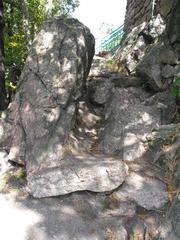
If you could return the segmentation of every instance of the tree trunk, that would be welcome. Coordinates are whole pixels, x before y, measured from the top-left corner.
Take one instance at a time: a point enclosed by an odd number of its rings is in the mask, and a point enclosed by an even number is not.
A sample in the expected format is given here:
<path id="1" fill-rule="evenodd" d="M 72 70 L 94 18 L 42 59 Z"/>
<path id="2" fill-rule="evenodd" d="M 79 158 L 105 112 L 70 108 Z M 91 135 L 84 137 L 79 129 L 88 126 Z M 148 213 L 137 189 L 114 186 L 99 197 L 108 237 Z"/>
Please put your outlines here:
<path id="1" fill-rule="evenodd" d="M 8 104 L 7 103 L 6 95 L 5 82 L 5 75 L 4 58 L 4 27 L 5 25 L 3 15 L 3 0 L 0 0 L 0 110 L 4 110 L 6 109 Z"/>

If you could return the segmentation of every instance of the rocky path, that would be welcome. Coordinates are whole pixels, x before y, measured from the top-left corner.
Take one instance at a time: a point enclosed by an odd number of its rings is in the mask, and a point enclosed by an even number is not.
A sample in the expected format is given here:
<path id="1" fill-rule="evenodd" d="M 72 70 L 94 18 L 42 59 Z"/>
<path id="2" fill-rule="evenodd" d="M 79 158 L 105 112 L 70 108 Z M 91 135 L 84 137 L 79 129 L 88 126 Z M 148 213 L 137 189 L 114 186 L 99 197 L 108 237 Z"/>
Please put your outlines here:
<path id="1" fill-rule="evenodd" d="M 23 181 L 19 185 L 19 191 L 15 191 L 18 181 L 15 177 L 10 179 L 11 189 L 8 193 L 0 195 L 0 238 L 4 240 L 113 240 L 178 240 L 180 236 L 180 203 L 177 187 L 170 191 L 170 178 L 166 173 L 166 169 L 160 165 L 165 157 L 176 158 L 177 151 L 167 152 L 167 147 L 172 145 L 178 151 L 178 141 L 180 125 L 169 124 L 173 103 L 167 99 L 166 93 L 153 94 L 144 90 L 140 85 L 140 79 L 133 77 L 127 77 L 118 73 L 113 73 L 106 70 L 103 59 L 96 59 L 94 63 L 88 81 L 87 90 L 79 104 L 77 117 L 74 130 L 76 134 L 71 136 L 67 150 L 68 154 L 65 160 L 61 165 L 61 172 L 58 171 L 56 179 L 56 169 L 52 167 L 53 171 L 36 171 L 36 177 L 28 175 L 29 187 L 34 196 L 29 196 Z M 1 164 L 1 173 L 9 167 L 12 171 L 19 171 L 17 166 L 13 167 L 5 164 L 7 161 L 5 153 L 1 152 L 1 159 L 5 159 Z M 166 130 L 162 132 L 167 135 L 163 137 L 160 130 L 162 124 Z M 34 197 L 47 197 L 47 191 L 50 196 L 65 195 L 38 199 Z M 169 142 L 163 150 L 165 137 Z M 44 191 L 44 181 L 46 181 L 46 190 Z"/>

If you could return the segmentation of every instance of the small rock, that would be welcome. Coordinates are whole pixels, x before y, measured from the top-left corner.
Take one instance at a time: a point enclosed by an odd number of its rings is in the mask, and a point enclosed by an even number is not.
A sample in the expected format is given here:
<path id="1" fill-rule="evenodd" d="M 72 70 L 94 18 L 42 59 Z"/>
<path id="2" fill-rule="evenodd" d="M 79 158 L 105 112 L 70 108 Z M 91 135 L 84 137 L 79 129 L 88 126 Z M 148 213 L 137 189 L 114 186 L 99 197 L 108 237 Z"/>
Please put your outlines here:
<path id="1" fill-rule="evenodd" d="M 176 196 L 170 208 L 167 213 L 164 221 L 159 228 L 159 231 L 161 239 L 166 240 L 179 240 L 180 238 L 180 197 L 178 196 Z"/>
<path id="2" fill-rule="evenodd" d="M 175 72 L 175 68 L 170 65 L 165 65 L 162 70 L 161 75 L 165 78 L 169 78 L 174 76 Z"/>
<path id="3" fill-rule="evenodd" d="M 128 237 L 126 229 L 120 224 L 122 223 L 119 223 L 119 225 L 117 220 L 116 224 L 112 224 L 114 223 L 110 224 L 115 226 L 107 226 L 105 230 L 105 239 L 110 240 L 125 240 L 129 239 L 126 237 Z"/>
<path id="4" fill-rule="evenodd" d="M 143 33 L 142 33 L 148 41 L 148 39 L 152 40 L 149 42 L 150 44 L 154 42 L 155 40 L 156 39 L 157 39 L 162 35 L 165 30 L 166 26 L 165 23 L 160 14 L 157 14 L 156 17 L 150 20 L 143 31 Z"/>
<path id="5" fill-rule="evenodd" d="M 1 149 L 5 150 L 3 149 L 9 150 L 11 146 L 12 134 L 12 128 L 13 128 L 11 124 L 9 123 L 11 122 L 7 122 L 6 119 L 2 119 L 1 117 L 0 122 L 0 149 Z"/>
<path id="6" fill-rule="evenodd" d="M 111 79 L 107 78 L 102 78 L 94 80 L 89 84 L 88 90 L 89 92 L 89 97 L 92 103 L 96 103 L 102 105 L 100 104 L 104 104 L 108 101 L 111 94 L 112 93 L 113 85 L 111 81 Z"/>
<path id="7" fill-rule="evenodd" d="M 114 193 L 107 197 L 106 198 L 104 201 L 103 211 L 102 216 L 121 217 L 131 218 L 135 215 L 136 211 L 136 204 L 132 202 L 128 201 L 123 201 L 119 199 L 116 195 L 116 192 L 114 192 Z"/>
<path id="8" fill-rule="evenodd" d="M 161 63 L 166 64 L 173 65 L 178 64 L 178 58 L 173 50 L 170 46 L 165 46 L 161 49 L 160 53 L 160 57 L 159 55 L 160 61 Z"/>
<path id="9" fill-rule="evenodd" d="M 142 82 L 140 78 L 132 76 L 125 76 L 125 75 L 120 77 L 114 78 L 113 78 L 110 80 L 114 83 L 115 87 L 122 87 L 120 88 L 124 87 L 126 88 L 127 87 L 140 87 L 142 84 Z"/>
<path id="10" fill-rule="evenodd" d="M 103 71 L 106 71 L 106 64 L 107 60 L 104 58 L 95 56 L 93 59 L 93 60 L 89 74 L 89 78 L 96 76 L 99 76 L 97 75 L 102 74 Z"/>
<path id="11" fill-rule="evenodd" d="M 8 155 L 6 151 L 0 151 L 0 179 L 6 171 L 9 170 L 8 157 Z"/>
<path id="12" fill-rule="evenodd" d="M 180 77 L 180 65 L 179 64 L 175 66 L 175 75 L 176 77 Z"/>
<path id="13" fill-rule="evenodd" d="M 140 219 L 136 217 L 132 219 L 127 225 L 129 231 L 128 232 L 128 233 L 130 237 L 130 239 L 144 239 L 144 237 L 146 233 L 146 227 L 144 222 Z"/>
<path id="14" fill-rule="evenodd" d="M 78 121 L 80 121 L 82 126 L 83 124 L 87 127 L 85 128 L 91 128 L 96 125 L 97 122 L 100 121 L 100 116 L 99 116 L 95 114 L 91 111 L 90 110 L 92 109 L 89 109 L 86 103 L 87 102 L 81 101 L 79 102 L 78 111 Z"/>
<path id="15" fill-rule="evenodd" d="M 178 60 L 173 51 L 170 47 L 163 44 L 159 44 L 154 45 L 151 49 L 137 66 L 136 70 L 137 76 L 141 77 L 143 79 L 148 82 L 155 91 L 160 91 L 165 90 L 169 87 L 169 83 L 168 78 L 173 77 L 176 71 L 175 70 L 171 65 L 174 65 L 178 63 Z M 163 65 L 164 64 L 169 64 L 166 66 L 162 69 Z M 163 78 L 167 79 L 168 80 L 162 81 L 164 80 Z"/>
<path id="16" fill-rule="evenodd" d="M 131 33 L 129 33 L 125 41 L 126 42 L 123 42 L 121 47 L 116 54 L 118 59 L 120 63 L 122 63 L 129 72 L 134 72 L 138 62 L 144 57 L 146 46 L 145 40 L 143 36 L 139 36 L 145 26 L 146 25 L 142 24 L 141 25 L 133 29 Z"/>

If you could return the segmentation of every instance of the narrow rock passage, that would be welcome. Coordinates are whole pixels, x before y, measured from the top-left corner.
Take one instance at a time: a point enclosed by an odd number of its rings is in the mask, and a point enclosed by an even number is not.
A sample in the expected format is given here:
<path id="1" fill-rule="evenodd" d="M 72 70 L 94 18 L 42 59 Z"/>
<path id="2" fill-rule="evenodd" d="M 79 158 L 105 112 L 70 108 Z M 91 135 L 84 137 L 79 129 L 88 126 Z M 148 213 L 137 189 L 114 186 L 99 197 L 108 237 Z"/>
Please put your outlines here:
<path id="1" fill-rule="evenodd" d="M 180 29 L 180 1 L 176 0 L 142 1 L 128 0 L 127 5 L 127 13 L 125 18 L 124 35 L 120 47 L 115 54 L 118 60 L 116 72 L 107 66 L 114 63 L 112 59 L 107 63 L 107 59 L 94 57 L 95 40 L 88 28 L 76 19 L 68 18 L 56 18 L 45 22 L 34 40 L 18 85 L 16 95 L 4 118 L 0 118 L 0 239 L 7 240 L 180 240 L 180 103 L 179 89 L 180 73 Z M 170 96 L 170 87 L 175 96 Z"/>
<path id="2" fill-rule="evenodd" d="M 163 118 L 171 128 L 166 133 L 166 137 L 178 134 L 176 126 L 169 124 L 169 109 L 172 110 L 173 103 L 167 99 L 167 93 L 154 94 L 146 92 L 142 87 L 131 85 L 132 77 L 126 77 L 120 73 L 111 72 L 103 66 L 103 71 L 97 62 L 105 59 L 97 59 L 92 67 L 87 84 L 87 88 L 79 104 L 77 116 L 72 134 L 68 140 L 67 154 L 64 162 L 60 162 L 61 176 L 58 168 L 56 175 L 56 167 L 44 171 L 43 167 L 36 172 L 33 172 L 33 177 L 29 174 L 28 181 L 34 197 L 42 197 L 56 195 L 62 194 L 63 196 L 52 197 L 37 199 L 28 195 L 24 188 L 15 195 L 12 190 L 7 194 L 0 196 L 1 208 L 8 208 L 6 217 L 10 219 L 1 222 L 0 236 L 4 236 L 6 240 L 12 240 L 12 234 L 6 230 L 8 224 L 17 225 L 12 230 L 18 234 L 15 240 L 68 240 L 72 239 L 85 240 L 121 240 L 136 239 L 149 240 L 153 239 L 178 240 L 179 231 L 177 223 L 172 227 L 172 221 L 168 221 L 168 215 L 173 219 L 177 218 L 179 213 L 174 211 L 179 203 L 177 198 L 168 212 L 169 201 L 168 190 L 168 180 L 163 169 L 154 160 L 159 154 L 157 147 L 151 148 L 151 138 L 161 139 L 161 134 L 152 134 L 155 129 L 159 129 L 161 125 L 162 114 L 167 117 Z M 22 214 L 28 216 L 21 229 Z M 16 219 L 11 218 L 12 214 L 16 214 Z M 161 106 L 168 106 L 162 111 Z M 123 86 L 125 77 L 127 85 Z M 95 67 L 100 71 L 95 73 Z M 42 185 L 46 182 L 46 186 Z"/>

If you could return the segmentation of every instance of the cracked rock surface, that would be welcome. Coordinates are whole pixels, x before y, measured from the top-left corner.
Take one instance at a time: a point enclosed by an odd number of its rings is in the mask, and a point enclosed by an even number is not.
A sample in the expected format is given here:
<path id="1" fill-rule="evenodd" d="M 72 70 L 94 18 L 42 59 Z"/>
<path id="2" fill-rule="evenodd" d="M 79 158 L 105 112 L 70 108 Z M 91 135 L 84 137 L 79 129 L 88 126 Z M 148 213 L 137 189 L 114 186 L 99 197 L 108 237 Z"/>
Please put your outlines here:
<path id="1" fill-rule="evenodd" d="M 60 161 L 59 166 L 54 167 L 50 168 L 40 169 L 31 172 L 29 168 L 28 177 L 28 186 L 30 190 L 34 197 L 44 197 L 62 195 L 67 194 L 73 192 L 87 190 L 95 192 L 104 192 L 111 191 L 115 189 L 121 185 L 124 181 L 128 173 L 128 168 L 125 163 L 120 160 L 115 159 L 101 155 L 93 155 L 95 156 L 82 154 L 75 157 L 69 156 Z"/>
<path id="2" fill-rule="evenodd" d="M 155 93 L 143 87 L 141 79 L 134 76 L 129 76 L 106 69 L 106 59 L 94 59 L 94 63 L 91 68 L 91 63 L 94 52 L 94 39 L 87 27 L 74 19 L 57 19 L 45 23 L 34 42 L 21 77 L 14 100 L 8 110 L 6 118 L 0 120 L 0 181 L 4 186 L 0 185 L 0 221 L 0 239 L 11 240 L 149 240 L 179 240 L 179 200 L 177 187 L 179 179 L 179 124 L 171 124 L 174 117 L 174 111 L 175 101 L 169 98 L 168 92 Z M 8 188 L 6 185 L 8 181 L 12 184 Z M 87 79 L 90 68 L 92 72 Z M 176 182 L 172 183 L 174 175 Z"/>

